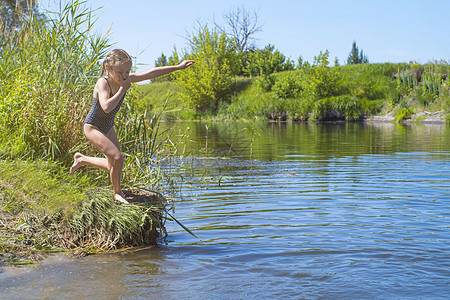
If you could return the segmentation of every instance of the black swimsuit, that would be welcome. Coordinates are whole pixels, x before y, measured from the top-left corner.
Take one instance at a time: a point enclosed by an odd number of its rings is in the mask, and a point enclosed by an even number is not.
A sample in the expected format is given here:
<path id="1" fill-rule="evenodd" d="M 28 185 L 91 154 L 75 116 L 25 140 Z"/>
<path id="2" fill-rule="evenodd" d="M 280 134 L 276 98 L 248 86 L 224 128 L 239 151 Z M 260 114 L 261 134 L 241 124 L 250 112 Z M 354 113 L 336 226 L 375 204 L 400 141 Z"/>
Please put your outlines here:
<path id="1" fill-rule="evenodd" d="M 93 98 L 93 105 L 91 109 L 86 118 L 85 123 L 90 124 L 95 126 L 102 132 L 106 135 L 109 131 L 114 125 L 114 118 L 116 114 L 120 108 L 122 104 L 125 95 L 125 93 L 116 106 L 111 112 L 107 113 L 103 110 L 98 100 Z M 105 78 L 107 82 L 110 89 L 110 97 L 113 96 L 111 88 L 107 79 Z"/>

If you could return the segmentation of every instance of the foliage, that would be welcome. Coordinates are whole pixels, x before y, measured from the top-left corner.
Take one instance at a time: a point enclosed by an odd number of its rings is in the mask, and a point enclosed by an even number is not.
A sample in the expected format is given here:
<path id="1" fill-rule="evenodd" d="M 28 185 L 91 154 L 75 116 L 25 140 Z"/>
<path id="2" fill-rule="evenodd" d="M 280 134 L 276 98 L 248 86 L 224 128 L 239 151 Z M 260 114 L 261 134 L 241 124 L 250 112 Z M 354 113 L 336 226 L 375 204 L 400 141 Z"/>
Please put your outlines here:
<path id="1" fill-rule="evenodd" d="M 66 5 L 55 18 L 44 21 L 36 19 L 32 16 L 21 28 L 18 32 L 11 32 L 5 36 L 6 40 L 0 59 L 0 79 L 2 83 L 0 94 L 0 139 L 4 142 L 11 141 L 24 147 L 31 157 L 39 157 L 43 156 L 68 162 L 71 160 L 71 148 L 77 144 L 82 144 L 82 123 L 91 101 L 91 90 L 99 70 L 97 62 L 104 55 L 109 44 L 107 38 L 91 34 L 93 23 L 91 11 L 83 7 L 83 2 L 74 1 L 72 5 Z"/>
<path id="2" fill-rule="evenodd" d="M 196 35 L 191 38 L 189 51 L 185 56 L 196 61 L 195 66 L 187 69 L 185 71 L 176 73 L 176 81 L 180 87 L 180 95 L 186 105 L 198 111 L 203 112 L 209 110 L 216 111 L 220 102 L 229 102 L 231 98 L 231 88 L 234 76 L 238 73 L 238 57 L 236 53 L 236 46 L 234 40 L 229 38 L 224 33 L 220 34 L 215 30 L 210 30 L 206 25 L 197 31 Z"/>
<path id="3" fill-rule="evenodd" d="M 80 247 L 93 250 L 104 250 L 126 246 L 138 246 L 156 243 L 156 239 L 164 235 L 164 219 L 167 200 L 157 193 L 146 202 L 130 205 L 116 205 L 112 200 L 110 189 L 100 188 L 92 189 L 89 178 L 81 174 L 69 176 L 66 169 L 61 168 L 56 162 L 37 160 L 39 161 L 13 160 L 0 160 L 0 209 L 2 216 L 9 220 L 8 225 L 22 235 L 24 242 L 32 244 L 36 247 L 71 249 Z"/>
<path id="4" fill-rule="evenodd" d="M 170 63 L 169 60 L 163 52 L 160 57 L 157 58 L 157 60 L 155 60 L 155 67 L 167 66 L 171 64 Z M 173 79 L 173 74 L 168 74 L 152 79 L 151 81 L 152 83 L 168 81 L 172 81 Z"/>
<path id="5" fill-rule="evenodd" d="M 172 188 L 175 184 L 173 176 L 173 172 L 165 172 L 160 168 L 161 163 L 175 156 L 183 154 L 178 153 L 178 145 L 182 143 L 187 135 L 183 134 L 175 135 L 171 126 L 162 127 L 161 120 L 167 112 L 165 105 L 147 116 L 147 111 L 140 115 L 133 114 L 131 105 L 125 105 L 117 115 L 117 123 L 122 125 L 117 127 L 117 133 L 120 138 L 121 149 L 122 153 L 125 158 L 124 168 L 122 172 L 122 186 L 130 188 L 150 188 L 158 191 L 162 193 L 164 189 Z M 109 174 L 102 172 L 107 177 Z"/>
<path id="6" fill-rule="evenodd" d="M 166 66 L 168 65 L 168 60 L 166 56 L 165 56 L 163 52 L 160 57 L 155 61 L 155 67 Z"/>
<path id="7" fill-rule="evenodd" d="M 278 72 L 292 70 L 295 68 L 294 64 L 291 60 L 286 58 L 279 50 L 275 50 L 274 46 L 269 44 L 263 49 L 250 50 L 244 54 L 243 75 L 248 76 L 267 76 L 273 73 Z"/>
<path id="8" fill-rule="evenodd" d="M 312 109 L 311 119 L 324 120 L 344 119 L 348 121 L 356 121 L 360 119 L 363 115 L 362 106 L 360 102 L 356 99 L 350 96 L 339 96 L 335 97 L 332 97 L 321 99 L 315 102 Z"/>
<path id="9" fill-rule="evenodd" d="M 409 117 L 410 115 L 414 113 L 414 112 L 411 108 L 407 108 L 399 107 L 396 112 L 394 121 L 398 122 L 402 121 Z"/>
<path id="10" fill-rule="evenodd" d="M 415 112 L 426 110 L 450 112 L 450 96 L 448 78 L 448 64 L 444 62 L 436 62 L 423 65 L 386 63 L 378 64 L 363 64 L 328 67 L 327 52 L 318 54 L 312 66 L 302 61 L 302 67 L 294 71 L 280 72 L 265 76 L 249 78 L 245 77 L 236 77 L 235 83 L 232 88 L 234 92 L 231 103 L 221 105 L 216 115 L 208 116 L 214 118 L 231 120 L 257 117 L 279 120 L 289 119 L 294 120 L 304 120 L 313 119 L 322 120 L 335 119 L 358 120 L 365 116 L 390 112 L 401 114 L 400 108 L 410 108 Z M 181 106 L 176 97 L 172 97 L 169 102 L 168 106 L 181 108 L 179 113 L 174 112 L 174 116 L 181 118 L 203 118 L 205 114 L 187 116 L 183 112 L 187 108 Z M 148 85 L 148 87 L 140 86 L 139 90 L 149 89 L 145 94 L 158 94 L 159 86 Z M 424 84 L 422 80 L 418 81 L 412 77 L 426 72 L 430 73 L 426 76 L 428 84 Z"/>
<path id="11" fill-rule="evenodd" d="M 38 11 L 38 5 L 37 1 L 27 0 L 0 0 L 0 36 L 7 33 L 19 31 L 23 24 L 26 24 L 29 18 L 33 17 L 34 18 L 44 19 L 46 17 Z M 2 46 L 1 42 L 0 46 Z"/>
<path id="12" fill-rule="evenodd" d="M 274 94 L 279 98 L 285 99 L 292 98 L 297 98 L 301 95 L 303 88 L 301 78 L 297 73 L 291 71 L 285 72 L 284 76 L 279 76 L 277 81 L 276 81 L 271 89 Z"/>
<path id="13" fill-rule="evenodd" d="M 450 70 L 450 68 L 447 61 L 436 61 L 421 65 L 415 62 L 410 62 L 409 65 L 405 64 L 398 66 L 396 77 L 397 77 L 397 90 L 403 99 L 413 99 L 413 105 L 420 109 L 426 108 L 429 109 L 433 108 L 450 112 L 450 108 L 448 105 L 450 102 L 450 92 L 448 75 Z"/>
<path id="14" fill-rule="evenodd" d="M 128 101 L 136 111 L 137 114 L 142 114 L 146 112 L 150 113 L 156 112 L 167 104 L 167 109 L 170 110 L 177 109 L 181 108 L 183 104 L 180 98 L 174 96 L 179 93 L 180 89 L 178 85 L 172 81 L 153 82 L 150 84 L 138 85 L 136 92 L 137 97 L 134 97 Z M 168 112 L 164 115 L 167 116 L 171 112 Z"/>
<path id="15" fill-rule="evenodd" d="M 0 197 L 1 203 L 0 210 L 17 214 L 25 207 L 33 207 L 38 211 L 53 214 L 61 213 L 66 214 L 72 213 L 76 205 L 82 200 L 84 191 L 89 185 L 89 181 L 82 174 L 75 177 L 69 177 L 66 170 L 54 162 L 40 160 L 32 161 L 20 159 L 16 159 L 12 160 L 3 155 L 4 158 L 0 160 Z"/>
<path id="16" fill-rule="evenodd" d="M 306 89 L 309 94 L 318 99 L 335 95 L 337 87 L 337 78 L 335 74 L 328 65 L 329 65 L 328 59 L 329 55 L 329 51 L 327 49 L 324 53 L 320 52 L 319 55 L 314 58 L 314 63 L 312 67 L 303 69 L 307 76 L 306 83 Z"/>
<path id="17" fill-rule="evenodd" d="M 348 57 L 347 62 L 348 65 L 355 64 L 361 64 L 368 63 L 369 61 L 367 57 L 363 54 L 363 50 L 359 51 L 358 46 L 357 48 L 356 43 L 357 42 L 353 41 L 352 46 L 351 52 L 350 52 Z"/>
<path id="18" fill-rule="evenodd" d="M 110 191 L 103 189 L 89 191 L 85 194 L 85 198 L 80 204 L 80 206 L 67 222 L 61 230 L 66 237 L 59 243 L 64 242 L 64 248 L 91 247 L 98 249 L 104 250 L 127 246 L 142 246 L 156 243 L 157 238 L 164 235 L 164 224 L 163 213 L 165 209 L 165 198 L 157 198 L 152 202 L 139 204 L 125 205 L 115 205 L 110 199 Z"/>

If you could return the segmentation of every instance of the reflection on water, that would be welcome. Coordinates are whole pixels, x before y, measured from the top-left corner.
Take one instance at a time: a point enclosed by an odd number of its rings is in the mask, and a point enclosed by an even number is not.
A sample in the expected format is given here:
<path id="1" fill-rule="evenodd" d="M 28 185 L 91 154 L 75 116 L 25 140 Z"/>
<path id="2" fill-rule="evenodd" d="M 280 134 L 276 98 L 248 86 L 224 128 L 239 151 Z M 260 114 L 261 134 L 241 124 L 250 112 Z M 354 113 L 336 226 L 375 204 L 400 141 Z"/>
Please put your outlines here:
<path id="1" fill-rule="evenodd" d="M 198 241 L 174 224 L 168 222 L 169 240 L 167 244 L 138 251 L 92 256 L 80 259 L 73 259 L 57 256 L 36 267 L 21 269 L 5 269 L 0 275 L 0 297 L 33 298 L 130 298 L 171 299 L 299 298 L 448 298 L 450 294 L 449 222 L 450 206 L 450 161 L 449 128 L 442 126 L 405 126 L 389 124 L 256 124 L 261 136 L 256 135 L 251 148 L 251 129 L 243 130 L 248 125 L 241 123 L 179 123 L 175 131 L 184 132 L 188 126 L 191 132 L 184 152 L 194 155 L 177 162 L 184 177 L 181 194 L 176 204 L 175 216 L 202 238 Z"/>

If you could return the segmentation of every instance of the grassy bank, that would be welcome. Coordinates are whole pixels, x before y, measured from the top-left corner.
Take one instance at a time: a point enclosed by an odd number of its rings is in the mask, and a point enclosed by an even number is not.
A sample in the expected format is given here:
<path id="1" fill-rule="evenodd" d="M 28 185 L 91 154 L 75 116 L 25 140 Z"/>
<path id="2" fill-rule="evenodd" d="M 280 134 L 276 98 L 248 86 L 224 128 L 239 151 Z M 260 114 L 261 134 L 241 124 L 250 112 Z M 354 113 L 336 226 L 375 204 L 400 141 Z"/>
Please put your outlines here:
<path id="1" fill-rule="evenodd" d="M 164 222 L 168 202 L 161 194 L 134 190 L 124 190 L 131 205 L 117 205 L 113 203 L 110 189 L 103 187 L 95 187 L 90 177 L 83 173 L 73 176 L 68 176 L 68 170 L 53 162 L 47 161 L 8 160 L 2 159 L 0 165 L 0 252 L 10 253 L 0 255 L 0 263 L 13 264 L 34 261 L 47 252 L 72 250 L 76 253 L 91 253 L 119 248 L 154 244 L 165 235 Z"/>
<path id="2" fill-rule="evenodd" d="M 165 235 L 164 224 L 170 205 L 162 193 L 173 184 L 172 175 L 166 175 L 160 167 L 161 162 L 177 154 L 175 146 L 181 137 L 174 137 L 170 129 L 159 130 L 159 122 L 164 111 L 151 115 L 135 113 L 136 109 L 127 104 L 137 97 L 134 88 L 128 90 L 126 103 L 116 117 L 116 128 L 125 161 L 123 173 L 123 187 L 130 205 L 118 205 L 114 203 L 108 173 L 101 170 L 82 168 L 72 177 L 67 174 L 76 151 L 95 156 L 102 155 L 87 142 L 82 131 L 84 119 L 92 102 L 92 89 L 101 72 L 101 61 L 110 45 L 107 36 L 94 33 L 94 17 L 83 1 L 72 1 L 46 19 L 36 19 L 32 14 L 23 16 L 21 29 L 15 31 L 0 27 L 0 83 L 0 263 L 15 263 L 19 258 L 34 260 L 47 251 L 76 251 L 80 253 L 88 253 L 120 248 L 153 244 Z"/>
<path id="3" fill-rule="evenodd" d="M 155 104 L 160 103 L 167 98 L 159 90 L 163 88 L 172 90 L 175 94 L 169 99 L 168 107 L 179 109 L 173 115 L 180 119 L 225 119 L 232 120 L 257 117 L 261 119 L 302 121 L 313 120 L 338 120 L 357 121 L 371 116 L 392 115 L 395 121 L 401 121 L 415 114 L 426 112 L 441 112 L 442 116 L 450 113 L 449 81 L 448 77 L 449 65 L 445 62 L 436 62 L 423 65 L 386 63 L 382 64 L 365 64 L 318 68 L 306 67 L 299 70 L 275 73 L 267 77 L 236 77 L 232 89 L 232 98 L 230 102 L 221 102 L 216 111 L 196 112 L 181 102 L 176 95 L 178 88 L 176 82 L 155 83 L 137 87 L 141 98 L 137 99 L 141 108 L 151 108 Z"/>

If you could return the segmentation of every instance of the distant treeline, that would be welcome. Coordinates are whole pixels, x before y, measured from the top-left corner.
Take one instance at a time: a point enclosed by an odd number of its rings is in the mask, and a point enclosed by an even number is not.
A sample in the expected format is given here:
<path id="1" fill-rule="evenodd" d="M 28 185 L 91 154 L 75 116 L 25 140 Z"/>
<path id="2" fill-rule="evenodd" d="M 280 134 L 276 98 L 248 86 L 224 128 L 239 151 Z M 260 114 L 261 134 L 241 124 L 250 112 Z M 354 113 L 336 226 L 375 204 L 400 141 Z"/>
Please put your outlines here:
<path id="1" fill-rule="evenodd" d="M 169 100 L 169 107 L 182 107 L 183 111 L 177 117 L 190 119 L 201 118 L 237 119 L 257 116 L 276 120 L 322 120 L 333 119 L 358 120 L 369 115 L 391 112 L 400 120 L 413 113 L 425 110 L 449 112 L 450 108 L 448 71 L 449 66 L 447 61 L 436 61 L 421 65 L 414 62 L 395 64 L 391 63 L 369 64 L 368 59 L 358 48 L 354 41 L 346 65 L 340 66 L 336 58 L 333 66 L 330 66 L 329 51 L 320 52 L 311 63 L 299 57 L 297 63 L 286 57 L 271 44 L 259 50 L 255 48 L 244 51 L 237 51 L 235 39 L 204 26 L 190 39 L 190 48 L 184 50 L 182 56 L 175 50 L 169 58 L 163 54 L 156 60 L 156 65 L 174 64 L 186 58 L 197 60 L 195 66 L 185 72 L 175 73 L 154 81 L 151 85 L 137 88 L 142 93 L 136 105 L 140 109 L 151 109 L 161 105 L 167 94 L 161 90 L 171 90 L 176 93 Z"/>

